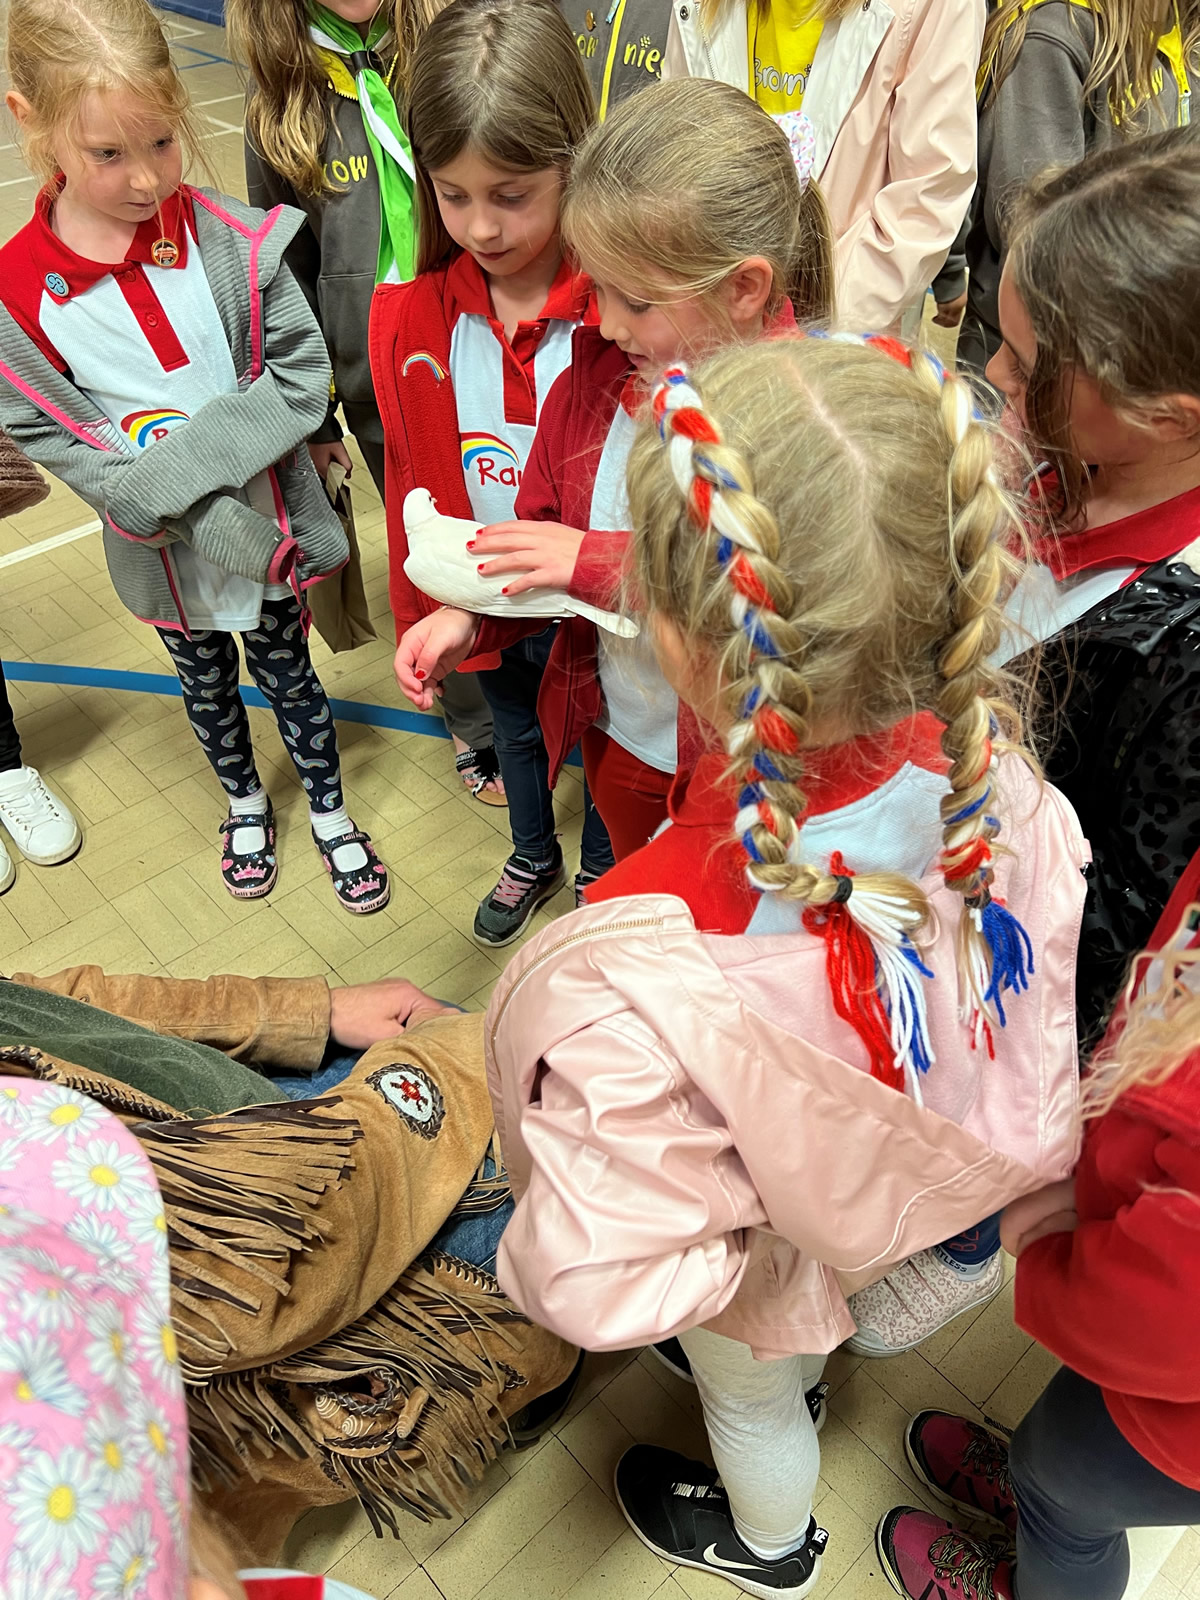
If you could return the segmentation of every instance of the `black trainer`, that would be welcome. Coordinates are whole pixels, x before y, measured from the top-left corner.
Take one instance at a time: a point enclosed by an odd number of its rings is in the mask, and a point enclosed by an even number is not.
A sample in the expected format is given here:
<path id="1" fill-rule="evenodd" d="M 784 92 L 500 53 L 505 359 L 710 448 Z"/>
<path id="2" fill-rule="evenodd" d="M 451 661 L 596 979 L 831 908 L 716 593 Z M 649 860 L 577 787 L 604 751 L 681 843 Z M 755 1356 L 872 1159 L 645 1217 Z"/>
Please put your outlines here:
<path id="1" fill-rule="evenodd" d="M 657 1343 L 649 1347 L 661 1363 L 677 1377 L 689 1383 L 695 1382 L 690 1362 L 678 1338 L 671 1338 Z M 805 1391 L 805 1400 L 817 1432 L 821 1431 L 826 1420 L 829 1385 L 822 1380 Z"/>
<path id="2" fill-rule="evenodd" d="M 473 926 L 473 935 L 477 942 L 490 947 L 504 947 L 519 937 L 538 908 L 561 888 L 565 880 L 562 852 L 556 847 L 555 855 L 549 863 L 540 865 L 517 853 L 510 856 L 493 891 L 478 907 Z"/>
<path id="3" fill-rule="evenodd" d="M 629 1524 L 643 1544 L 664 1559 L 722 1577 L 761 1600 L 799 1600 L 810 1593 L 818 1581 L 828 1534 L 812 1520 L 803 1542 L 796 1550 L 773 1562 L 757 1556 L 741 1540 L 735 1531 L 727 1494 L 720 1484 L 716 1470 L 660 1447 L 637 1444 L 624 1453 L 615 1470 L 615 1485 L 619 1504 Z"/>

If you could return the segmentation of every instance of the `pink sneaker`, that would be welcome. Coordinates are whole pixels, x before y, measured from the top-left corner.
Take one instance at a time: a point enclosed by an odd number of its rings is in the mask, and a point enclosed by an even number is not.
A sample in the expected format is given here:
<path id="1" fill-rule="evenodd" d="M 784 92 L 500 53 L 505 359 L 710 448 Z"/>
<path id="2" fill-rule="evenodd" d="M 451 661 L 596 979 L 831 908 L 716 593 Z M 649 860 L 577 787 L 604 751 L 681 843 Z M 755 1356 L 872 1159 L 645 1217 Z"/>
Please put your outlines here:
<path id="1" fill-rule="evenodd" d="M 968 1519 L 989 1521 L 1011 1534 L 1016 1530 L 1017 1512 L 1009 1469 L 1008 1438 L 1000 1431 L 948 1412 L 925 1410 L 912 1417 L 905 1434 L 905 1451 L 915 1475 L 925 1484 L 934 1498 L 964 1514 Z"/>
<path id="2" fill-rule="evenodd" d="M 929 1512 L 899 1506 L 883 1516 L 876 1530 L 876 1548 L 884 1573 L 896 1592 L 910 1600 L 1013 1600 L 1013 1574 L 1012 1551 L 1009 1541 L 1001 1536 L 983 1540 L 972 1537 Z"/>

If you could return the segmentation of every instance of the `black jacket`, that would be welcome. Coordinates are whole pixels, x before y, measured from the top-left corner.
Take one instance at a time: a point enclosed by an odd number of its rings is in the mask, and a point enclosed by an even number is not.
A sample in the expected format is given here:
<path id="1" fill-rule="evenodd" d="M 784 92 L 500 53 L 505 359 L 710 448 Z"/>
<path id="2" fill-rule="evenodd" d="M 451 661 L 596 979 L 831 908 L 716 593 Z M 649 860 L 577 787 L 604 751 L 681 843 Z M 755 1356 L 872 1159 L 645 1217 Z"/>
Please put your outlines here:
<path id="1" fill-rule="evenodd" d="M 573 0 L 560 0 L 561 10 L 576 37 L 577 45 L 591 80 L 599 115 L 602 121 L 610 108 L 628 95 L 660 79 L 672 8 L 671 0 Z"/>
<path id="2" fill-rule="evenodd" d="M 1058 738 L 1046 774 L 1073 804 L 1094 852 L 1093 878 L 1084 917 L 1077 984 L 1081 1040 L 1093 1039 L 1123 987 L 1131 958 L 1145 947 L 1181 874 L 1200 847 L 1200 575 L 1176 556 L 1156 565 L 1081 618 L 1064 636 L 1065 651 L 1049 646 L 1051 695 L 1060 709 Z"/>

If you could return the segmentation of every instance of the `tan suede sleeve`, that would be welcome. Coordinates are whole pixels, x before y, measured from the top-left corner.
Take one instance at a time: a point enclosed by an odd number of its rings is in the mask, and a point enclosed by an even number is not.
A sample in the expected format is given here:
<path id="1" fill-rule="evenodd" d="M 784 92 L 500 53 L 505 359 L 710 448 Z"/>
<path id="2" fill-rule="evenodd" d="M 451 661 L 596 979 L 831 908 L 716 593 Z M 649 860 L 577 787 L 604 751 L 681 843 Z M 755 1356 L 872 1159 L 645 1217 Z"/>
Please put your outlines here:
<path id="1" fill-rule="evenodd" d="M 12 974 L 15 982 L 77 999 L 161 1033 L 204 1043 L 241 1061 L 295 1071 L 314 1071 L 319 1064 L 329 1037 L 330 993 L 324 979 L 248 978 L 226 974 L 201 980 L 106 974 L 96 965 L 69 968 L 45 978 L 25 973 Z"/>

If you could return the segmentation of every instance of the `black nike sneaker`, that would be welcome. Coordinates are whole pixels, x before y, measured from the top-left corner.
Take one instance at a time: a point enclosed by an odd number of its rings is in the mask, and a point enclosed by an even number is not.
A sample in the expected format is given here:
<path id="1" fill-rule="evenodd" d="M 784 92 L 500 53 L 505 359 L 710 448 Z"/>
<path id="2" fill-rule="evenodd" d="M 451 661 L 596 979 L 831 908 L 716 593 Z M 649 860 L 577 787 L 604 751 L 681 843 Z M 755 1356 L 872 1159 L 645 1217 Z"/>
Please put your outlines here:
<path id="1" fill-rule="evenodd" d="M 758 1556 L 742 1542 L 735 1530 L 727 1494 L 720 1484 L 716 1470 L 660 1447 L 637 1444 L 624 1453 L 615 1470 L 615 1485 L 620 1508 L 641 1542 L 663 1559 L 720 1576 L 760 1600 L 802 1600 L 817 1584 L 828 1534 L 812 1520 L 804 1540 L 795 1550 L 773 1562 Z"/>

